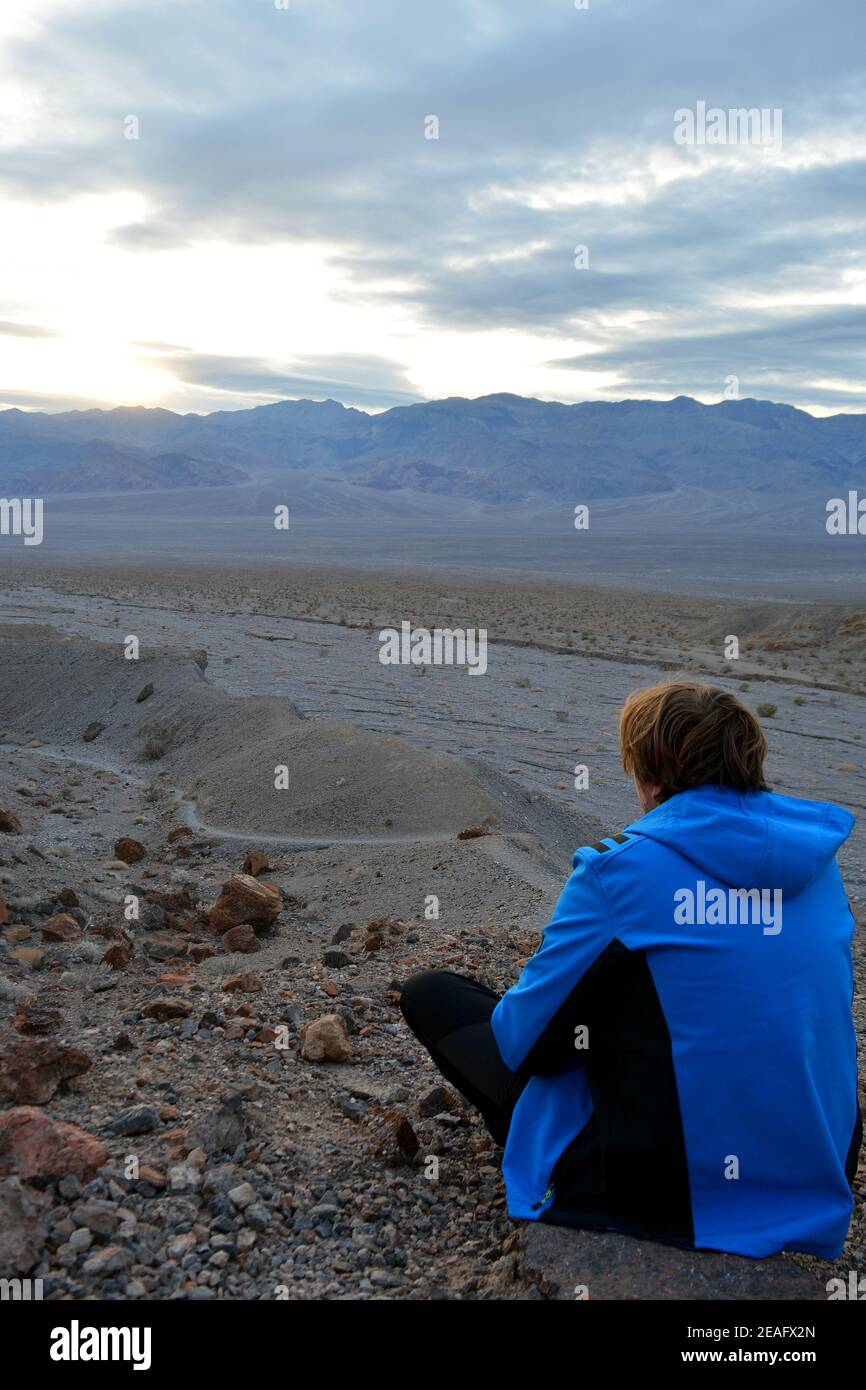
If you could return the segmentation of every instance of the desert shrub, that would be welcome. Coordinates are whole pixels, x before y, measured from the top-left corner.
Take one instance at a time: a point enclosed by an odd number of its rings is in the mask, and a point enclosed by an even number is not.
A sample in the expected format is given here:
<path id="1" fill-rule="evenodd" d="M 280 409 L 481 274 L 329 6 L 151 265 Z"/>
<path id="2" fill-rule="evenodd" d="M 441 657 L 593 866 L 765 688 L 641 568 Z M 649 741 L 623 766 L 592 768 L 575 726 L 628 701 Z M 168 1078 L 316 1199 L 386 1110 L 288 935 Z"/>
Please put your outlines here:
<path id="1" fill-rule="evenodd" d="M 760 717 L 767 718 L 774 716 L 778 710 L 776 704 L 764 703 L 758 706 L 757 713 Z"/>

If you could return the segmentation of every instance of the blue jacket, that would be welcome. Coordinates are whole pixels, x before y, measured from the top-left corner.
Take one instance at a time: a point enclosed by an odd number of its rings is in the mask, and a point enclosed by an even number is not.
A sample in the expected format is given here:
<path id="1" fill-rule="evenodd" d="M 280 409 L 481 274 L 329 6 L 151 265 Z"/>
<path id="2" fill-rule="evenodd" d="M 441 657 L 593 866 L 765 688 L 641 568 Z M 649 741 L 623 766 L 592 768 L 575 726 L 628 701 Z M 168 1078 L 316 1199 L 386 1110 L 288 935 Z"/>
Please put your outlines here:
<path id="1" fill-rule="evenodd" d="M 855 1036 L 851 1017 L 853 920 L 834 856 L 855 823 L 848 811 L 829 804 L 705 785 L 673 797 L 614 837 L 580 850 L 537 953 L 494 1010 L 492 1027 L 505 1064 L 529 1078 L 516 1104 L 503 1161 L 509 1213 L 517 1218 L 624 1232 L 686 1246 L 763 1257 L 787 1248 L 833 1259 L 843 1248 L 852 1208 L 851 1188 L 861 1136 Z"/>

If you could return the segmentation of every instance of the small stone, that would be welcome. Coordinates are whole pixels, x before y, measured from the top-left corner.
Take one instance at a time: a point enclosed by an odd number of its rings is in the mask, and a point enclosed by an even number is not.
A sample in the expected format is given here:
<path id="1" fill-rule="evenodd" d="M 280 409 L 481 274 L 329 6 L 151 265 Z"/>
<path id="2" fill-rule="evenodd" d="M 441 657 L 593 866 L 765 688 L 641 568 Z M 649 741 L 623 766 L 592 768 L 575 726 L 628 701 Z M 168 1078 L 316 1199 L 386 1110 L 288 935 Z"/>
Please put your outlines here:
<path id="1" fill-rule="evenodd" d="M 12 834 L 20 834 L 22 831 L 21 822 L 12 814 L 0 806 L 0 832 Z"/>
<path id="2" fill-rule="evenodd" d="M 460 1114 L 464 1108 L 458 1094 L 449 1087 L 442 1085 L 435 1085 L 418 1100 L 418 1114 L 424 1118 L 432 1118 L 443 1112 L 449 1112 L 453 1114 Z"/>
<path id="3" fill-rule="evenodd" d="M 79 939 L 82 935 L 82 931 L 77 921 L 67 913 L 62 913 L 52 917 L 42 925 L 42 939 L 48 942 L 68 942 Z"/>
<path id="4" fill-rule="evenodd" d="M 199 1147 L 208 1155 L 216 1155 L 222 1153 L 232 1153 L 245 1139 L 245 1126 L 242 1105 L 240 1097 L 232 1097 L 216 1108 L 208 1112 L 191 1126 L 188 1135 L 188 1142 L 192 1145 Z"/>
<path id="5" fill-rule="evenodd" d="M 254 953 L 260 950 L 261 946 L 254 929 L 250 924 L 242 924 L 227 930 L 220 939 L 220 947 L 224 952 Z"/>
<path id="6" fill-rule="evenodd" d="M 147 700 L 154 692 L 154 685 L 151 683 L 147 683 L 138 694 L 135 701 L 137 703 L 141 703 Z"/>
<path id="7" fill-rule="evenodd" d="M 270 867 L 267 857 L 263 852 L 256 850 L 251 850 L 245 857 L 242 869 L 243 874 L 256 877 Z"/>
<path id="8" fill-rule="evenodd" d="M 193 1011 L 193 1005 L 185 999 L 163 995 L 144 1006 L 141 1011 L 143 1017 L 155 1019 L 161 1021 L 170 1021 L 189 1017 Z"/>
<path id="9" fill-rule="evenodd" d="M 128 945 L 118 942 L 114 942 L 107 948 L 102 957 L 102 963 L 116 970 L 123 970 L 128 966 L 131 958 L 131 952 Z"/>
<path id="10" fill-rule="evenodd" d="M 124 1247 L 117 1245 L 108 1245 L 95 1252 L 85 1261 L 82 1267 L 83 1273 L 87 1275 L 106 1275 L 121 1272 L 129 1267 L 132 1262 L 132 1257 Z"/>
<path id="11" fill-rule="evenodd" d="M 247 1206 L 244 1213 L 244 1219 L 248 1227 L 257 1232 L 265 1232 L 270 1224 L 270 1214 L 264 1203 L 256 1202 Z"/>
<path id="12" fill-rule="evenodd" d="M 17 946 L 10 949 L 8 953 L 8 957 L 28 966 L 35 971 L 42 963 L 45 953 L 40 947 Z"/>
<path id="13" fill-rule="evenodd" d="M 117 1135 L 132 1136 L 152 1133 L 157 1127 L 159 1123 L 159 1115 L 155 1106 L 143 1104 L 128 1108 L 117 1115 L 110 1125 L 111 1132 Z"/>
<path id="14" fill-rule="evenodd" d="M 79 1203 L 74 1209 L 73 1218 L 80 1226 L 97 1235 L 108 1236 L 113 1234 L 117 1228 L 119 1219 L 116 1208 L 113 1203 L 100 1199 L 90 1199 Z"/>
<path id="15" fill-rule="evenodd" d="M 87 726 L 82 735 L 83 741 L 88 742 L 94 741 L 105 729 L 105 724 L 99 721 L 93 721 Z"/>
<path id="16" fill-rule="evenodd" d="M 387 1164 L 393 1164 L 412 1160 L 418 1152 L 420 1145 L 418 1138 L 406 1115 L 400 1110 L 373 1105 L 369 1113 L 372 1135 L 368 1149 L 368 1155 L 379 1159 Z"/>
<path id="17" fill-rule="evenodd" d="M 254 993 L 261 992 L 264 987 L 260 976 L 255 972 L 250 971 L 227 977 L 222 981 L 222 991 L 233 992 Z"/>
<path id="18" fill-rule="evenodd" d="M 142 860 L 146 854 L 145 846 L 138 841 L 125 835 L 116 841 L 114 847 L 114 856 L 125 864 L 131 864 Z"/>
<path id="19" fill-rule="evenodd" d="M 322 959 L 324 965 L 333 968 L 343 968 L 352 963 L 351 957 L 344 951 L 333 947 L 328 947 L 323 953 Z"/>
<path id="20" fill-rule="evenodd" d="M 229 1190 L 228 1195 L 234 1206 L 243 1209 L 255 1201 L 257 1195 L 251 1184 L 245 1182 Z"/>
<path id="21" fill-rule="evenodd" d="M 196 1169 L 187 1165 L 178 1165 L 171 1168 L 168 1175 L 169 1185 L 172 1192 L 180 1193 L 197 1191 L 201 1184 L 201 1173 Z"/>
<path id="22" fill-rule="evenodd" d="M 339 1014 L 330 1013 L 306 1025 L 300 1030 L 301 1055 L 304 1060 L 311 1061 L 344 1062 L 350 1053 L 349 1041 L 344 1021 Z"/>

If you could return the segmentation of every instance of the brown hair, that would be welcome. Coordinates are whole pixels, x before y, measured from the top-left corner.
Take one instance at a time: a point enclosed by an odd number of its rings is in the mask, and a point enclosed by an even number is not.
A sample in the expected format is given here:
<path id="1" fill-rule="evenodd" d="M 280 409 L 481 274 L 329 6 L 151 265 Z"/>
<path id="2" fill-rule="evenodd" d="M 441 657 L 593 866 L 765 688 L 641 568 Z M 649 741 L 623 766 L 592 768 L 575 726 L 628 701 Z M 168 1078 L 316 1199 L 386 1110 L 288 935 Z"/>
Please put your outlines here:
<path id="1" fill-rule="evenodd" d="M 728 691 L 697 682 L 676 681 L 632 692 L 621 712 L 619 729 L 622 760 L 625 771 L 645 782 L 662 784 L 661 800 L 693 787 L 708 784 L 729 786 L 744 792 L 769 790 L 763 775 L 763 763 L 767 753 L 767 741 L 756 717 Z"/>

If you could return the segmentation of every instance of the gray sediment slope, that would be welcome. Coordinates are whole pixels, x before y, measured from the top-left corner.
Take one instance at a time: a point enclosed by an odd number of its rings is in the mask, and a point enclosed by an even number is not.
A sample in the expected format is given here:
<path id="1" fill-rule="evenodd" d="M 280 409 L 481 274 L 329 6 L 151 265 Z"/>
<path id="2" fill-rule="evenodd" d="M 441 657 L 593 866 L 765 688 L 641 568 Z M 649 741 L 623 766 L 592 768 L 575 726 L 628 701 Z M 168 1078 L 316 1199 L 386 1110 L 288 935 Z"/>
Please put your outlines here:
<path id="1" fill-rule="evenodd" d="M 121 633 L 116 646 L 63 635 L 46 626 L 0 626 L 0 720 L 10 732 L 99 760 L 160 778 L 194 802 L 204 824 L 229 830 L 316 837 L 451 835 L 471 826 L 532 835 L 559 857 L 597 831 L 595 824 L 535 793 L 527 793 L 481 761 L 420 748 L 396 736 L 358 728 L 339 719 L 304 719 L 290 700 L 277 695 L 234 697 L 211 683 L 191 653 L 167 647 L 143 649 L 139 660 L 125 660 Z M 86 744 L 83 733 L 95 723 L 105 727 Z M 276 786 L 280 768 L 288 769 L 288 787 Z M 143 702 L 138 698 L 147 685 L 154 690 Z"/>

